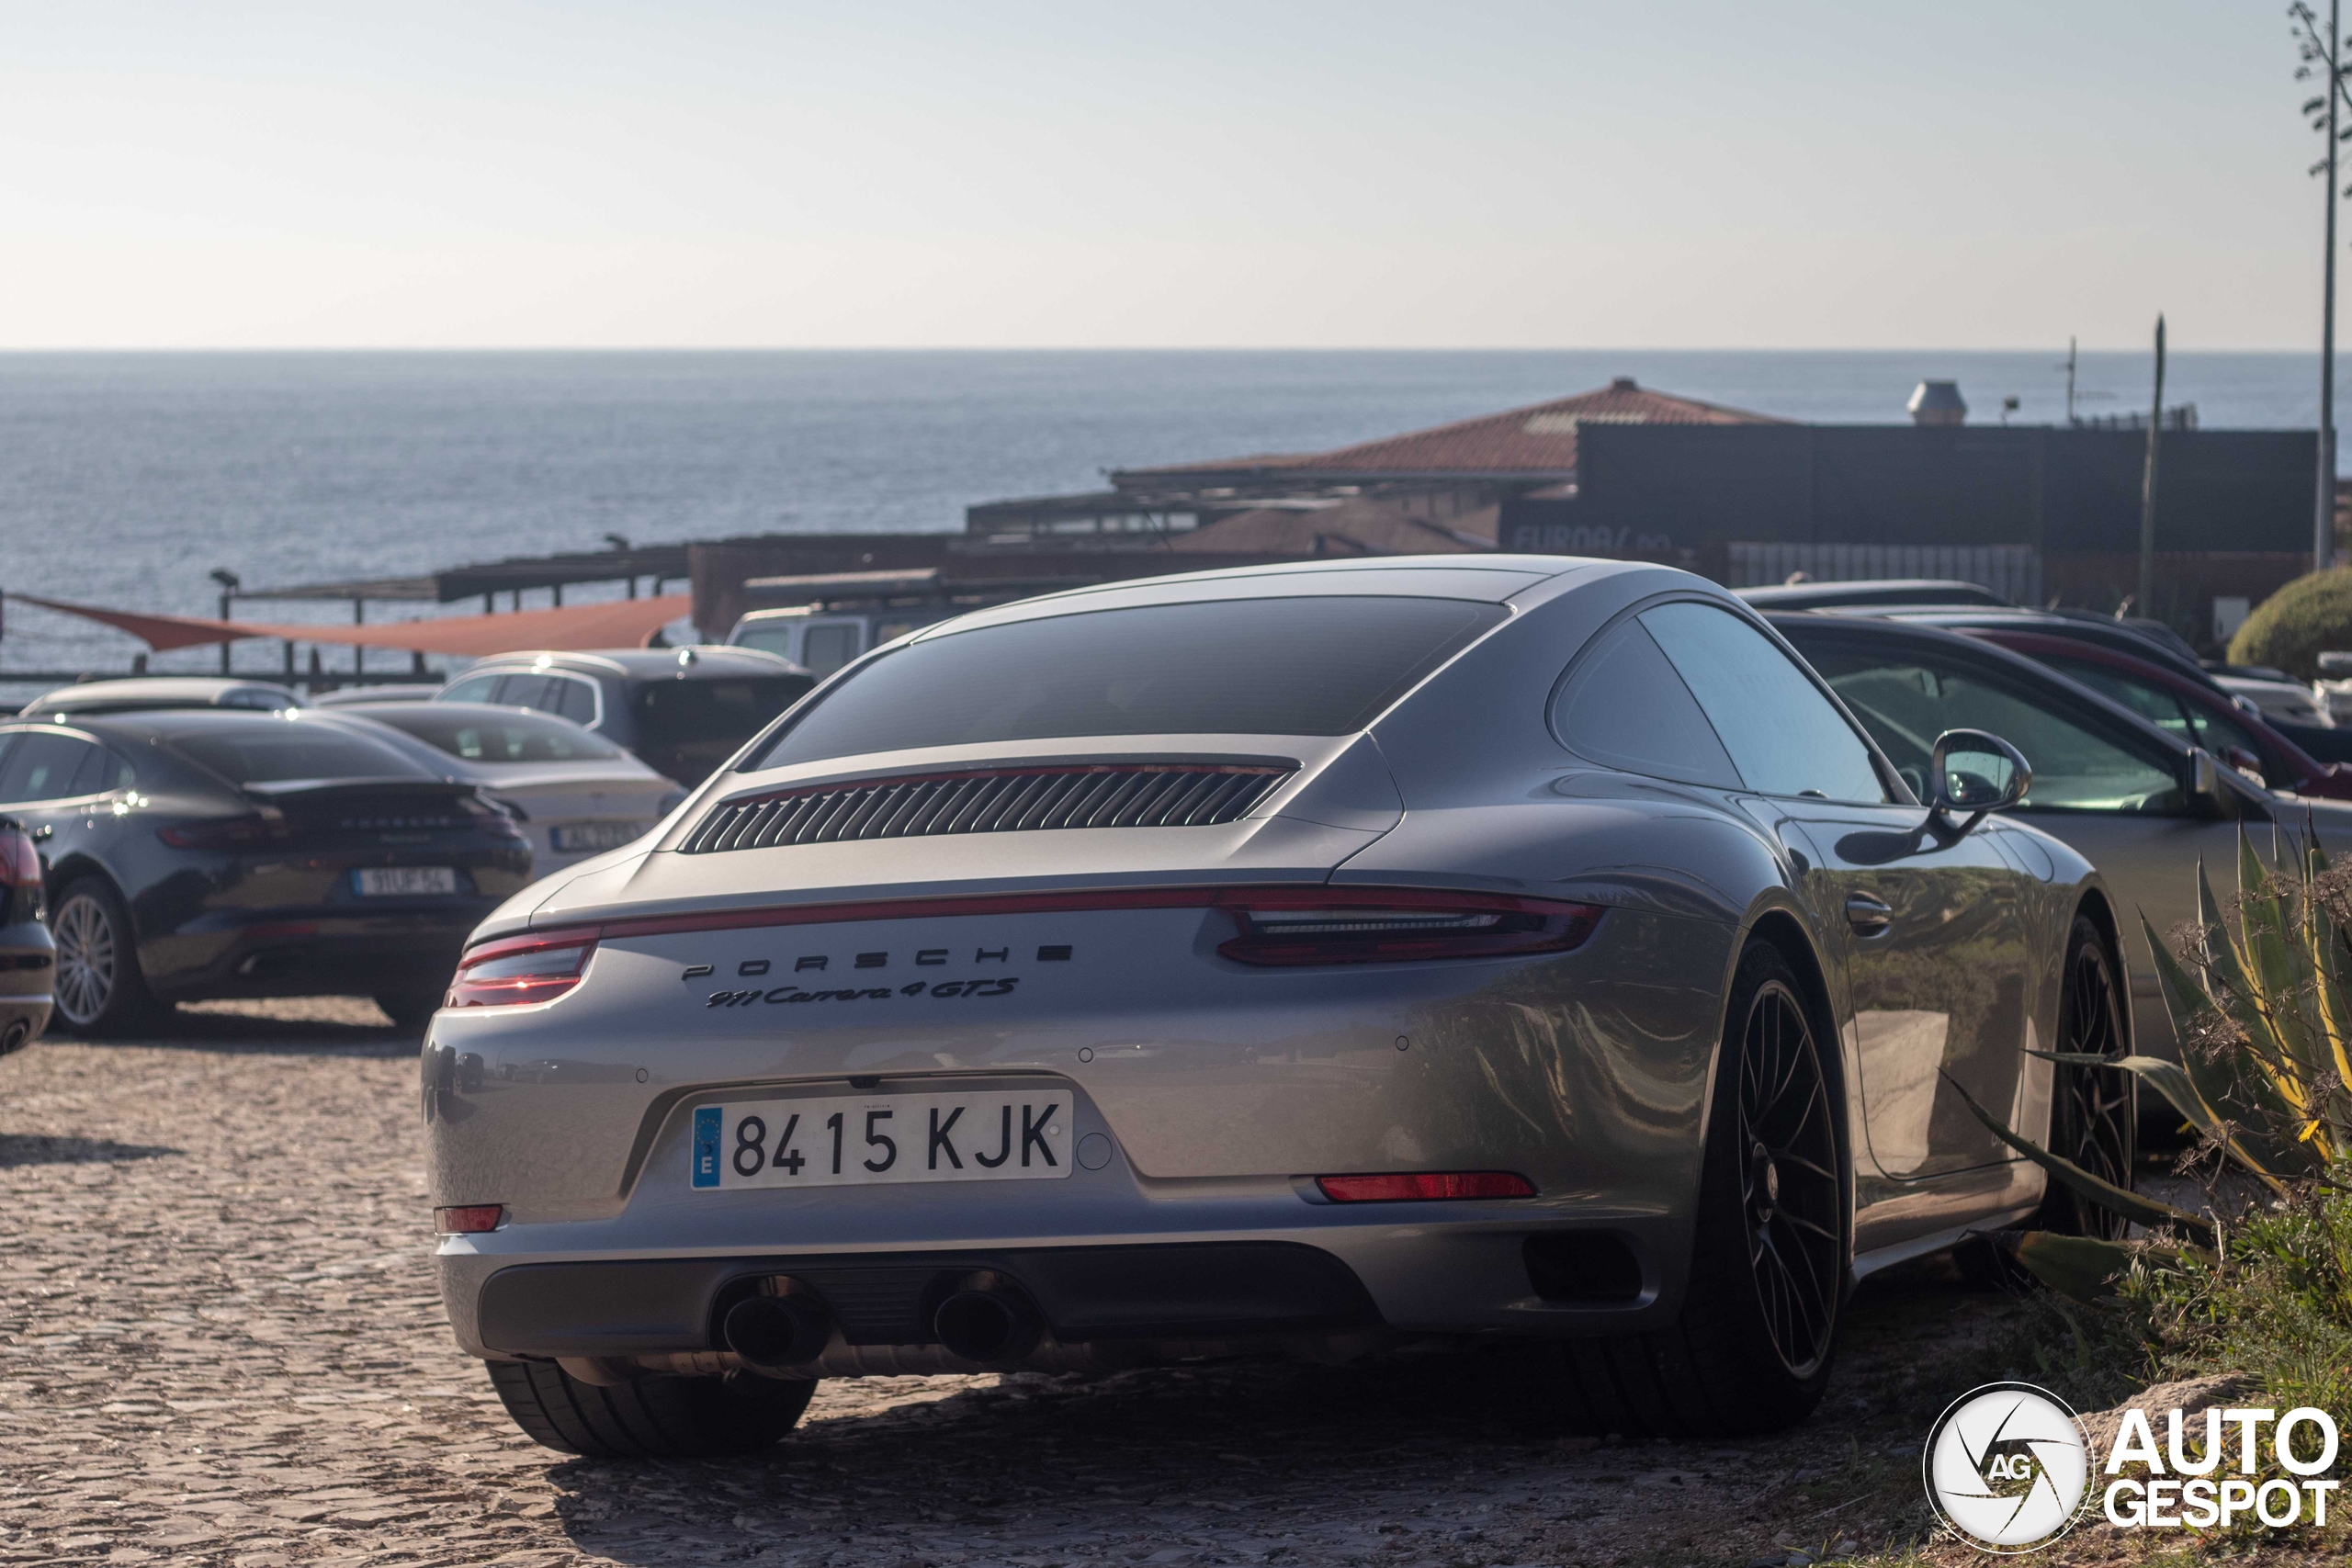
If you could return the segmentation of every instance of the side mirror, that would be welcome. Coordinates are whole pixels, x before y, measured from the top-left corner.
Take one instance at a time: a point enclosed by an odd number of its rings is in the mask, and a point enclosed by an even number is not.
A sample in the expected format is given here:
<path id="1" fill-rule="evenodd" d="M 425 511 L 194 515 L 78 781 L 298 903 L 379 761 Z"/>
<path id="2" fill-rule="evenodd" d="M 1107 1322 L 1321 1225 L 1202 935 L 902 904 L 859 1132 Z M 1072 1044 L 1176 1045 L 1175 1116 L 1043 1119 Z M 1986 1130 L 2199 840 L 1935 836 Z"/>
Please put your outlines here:
<path id="1" fill-rule="evenodd" d="M 1959 729 L 1944 732 L 1934 744 L 1929 763 L 1929 824 L 1956 836 L 1969 831 L 1986 813 L 2015 807 L 2030 789 L 2033 773 L 2025 757 L 2006 740 L 1981 730 Z M 1949 822 L 1947 813 L 1967 813 L 1966 820 L 1956 825 Z"/>

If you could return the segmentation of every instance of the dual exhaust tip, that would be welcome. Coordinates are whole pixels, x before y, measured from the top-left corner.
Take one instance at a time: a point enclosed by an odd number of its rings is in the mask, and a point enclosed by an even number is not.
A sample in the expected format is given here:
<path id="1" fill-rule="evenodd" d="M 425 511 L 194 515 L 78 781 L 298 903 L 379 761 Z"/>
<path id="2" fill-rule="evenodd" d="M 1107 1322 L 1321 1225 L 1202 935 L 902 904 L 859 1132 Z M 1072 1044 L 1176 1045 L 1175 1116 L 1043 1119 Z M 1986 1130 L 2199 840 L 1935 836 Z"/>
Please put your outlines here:
<path id="1" fill-rule="evenodd" d="M 1025 1292 L 1003 1276 L 985 1269 L 959 1278 L 931 1310 L 931 1328 L 939 1346 L 961 1359 L 983 1365 L 1016 1363 L 1030 1355 L 1044 1338 L 1045 1322 Z M 723 1318 L 722 1337 L 728 1348 L 754 1369 L 776 1371 L 810 1365 L 823 1356 L 835 1330 L 832 1315 L 816 1295 L 797 1293 L 752 1296 L 735 1304 Z"/>

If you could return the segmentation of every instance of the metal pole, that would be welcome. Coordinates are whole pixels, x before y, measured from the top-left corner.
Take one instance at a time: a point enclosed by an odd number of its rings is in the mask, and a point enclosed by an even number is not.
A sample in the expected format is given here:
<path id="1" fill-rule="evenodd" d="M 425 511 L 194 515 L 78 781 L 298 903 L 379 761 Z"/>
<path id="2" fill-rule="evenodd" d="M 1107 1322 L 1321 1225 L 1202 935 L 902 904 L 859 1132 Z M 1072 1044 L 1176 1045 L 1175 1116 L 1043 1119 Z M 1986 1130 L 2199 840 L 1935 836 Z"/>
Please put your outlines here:
<path id="1" fill-rule="evenodd" d="M 2325 256 L 2324 289 L 2321 391 L 2313 542 L 2313 570 L 2326 570 L 2332 559 L 2335 481 L 2335 438 L 2333 420 L 2338 164 L 2340 0 L 2330 0 L 2326 64 L 2327 72 Z"/>
<path id="2" fill-rule="evenodd" d="M 2143 617 L 2154 615 L 2154 566 L 2159 433 L 2161 428 L 2165 354 L 2165 326 L 2161 313 L 2156 321 L 2154 336 L 2154 388 L 2144 464 L 2142 503 L 2138 585 L 2136 599 L 2137 614 Z"/>
<path id="3" fill-rule="evenodd" d="M 364 674 L 364 647 L 354 644 L 354 670 L 355 682 Z M 353 601 L 354 625 L 357 626 L 364 624 L 364 600 L 355 597 Z"/>
<path id="4" fill-rule="evenodd" d="M 232 643 L 224 638 L 220 646 L 221 675 L 226 676 L 232 674 Z M 232 599 L 231 594 L 224 591 L 219 597 L 219 615 L 221 621 L 226 622 L 231 619 Z"/>

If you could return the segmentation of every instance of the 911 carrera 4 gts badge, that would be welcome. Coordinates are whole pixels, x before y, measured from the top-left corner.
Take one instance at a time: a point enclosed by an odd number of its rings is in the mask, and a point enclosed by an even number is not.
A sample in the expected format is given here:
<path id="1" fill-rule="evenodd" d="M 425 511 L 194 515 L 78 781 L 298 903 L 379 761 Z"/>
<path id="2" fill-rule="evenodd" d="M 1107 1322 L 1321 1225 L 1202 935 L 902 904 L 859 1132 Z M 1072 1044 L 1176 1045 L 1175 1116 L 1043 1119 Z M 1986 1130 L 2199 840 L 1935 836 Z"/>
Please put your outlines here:
<path id="1" fill-rule="evenodd" d="M 806 990 L 792 983 L 767 989 L 722 990 L 708 994 L 707 1009 L 747 1007 L 763 1003 L 776 1004 L 830 1001 L 875 1001 L 927 995 L 939 998 L 964 997 L 995 997 L 1012 994 L 1020 981 L 1016 976 L 938 983 L 914 982 L 899 987 Z"/>

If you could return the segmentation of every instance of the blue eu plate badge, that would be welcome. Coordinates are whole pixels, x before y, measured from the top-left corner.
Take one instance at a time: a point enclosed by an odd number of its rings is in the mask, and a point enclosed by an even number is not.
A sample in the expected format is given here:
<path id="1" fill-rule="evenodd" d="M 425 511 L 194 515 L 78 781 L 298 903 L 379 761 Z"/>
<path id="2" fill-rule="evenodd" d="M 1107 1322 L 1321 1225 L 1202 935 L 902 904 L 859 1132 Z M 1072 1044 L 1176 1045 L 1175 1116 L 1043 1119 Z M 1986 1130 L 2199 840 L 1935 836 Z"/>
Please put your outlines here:
<path id="1" fill-rule="evenodd" d="M 719 1156 L 723 1111 L 720 1106 L 697 1108 L 694 1115 L 692 1168 L 691 1181 L 694 1188 L 715 1188 L 720 1185 Z"/>

